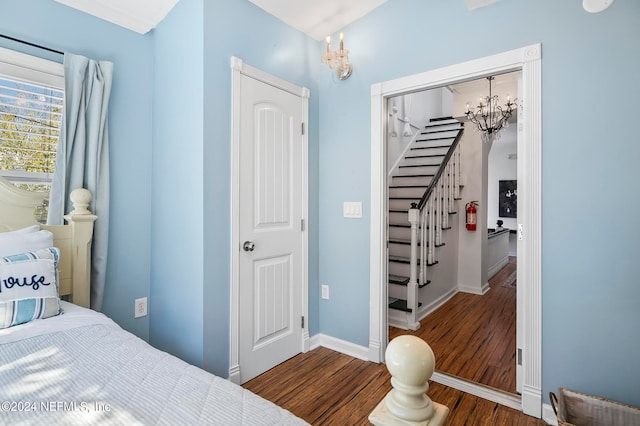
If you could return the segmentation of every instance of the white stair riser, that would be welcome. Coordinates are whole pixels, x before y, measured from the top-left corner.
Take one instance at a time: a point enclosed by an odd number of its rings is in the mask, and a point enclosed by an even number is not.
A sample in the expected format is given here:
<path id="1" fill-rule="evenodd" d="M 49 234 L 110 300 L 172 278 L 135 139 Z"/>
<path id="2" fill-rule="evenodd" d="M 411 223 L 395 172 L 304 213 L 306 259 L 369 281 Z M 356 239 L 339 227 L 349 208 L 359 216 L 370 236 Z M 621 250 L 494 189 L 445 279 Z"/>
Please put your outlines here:
<path id="1" fill-rule="evenodd" d="M 406 186 L 427 185 L 431 182 L 431 178 L 427 177 L 398 177 L 394 176 L 391 180 L 391 186 Z"/>
<path id="2" fill-rule="evenodd" d="M 435 122 L 429 123 L 432 125 L 430 126 L 426 126 L 424 130 L 434 130 L 439 129 L 444 130 L 453 129 L 451 130 L 458 129 L 464 128 L 463 127 L 459 121 L 454 119 L 455 120 L 451 120 Z"/>
<path id="3" fill-rule="evenodd" d="M 393 262 L 389 262 L 388 270 L 390 274 L 409 277 L 410 275 L 410 265 L 408 264 Z"/>
<path id="4" fill-rule="evenodd" d="M 389 219 L 388 219 L 390 224 L 409 224 L 408 215 L 409 214 L 406 211 L 402 212 L 389 212 Z"/>
<path id="5" fill-rule="evenodd" d="M 407 287 L 405 286 L 391 284 L 390 282 L 388 296 L 395 299 L 406 299 L 406 295 Z"/>
<path id="6" fill-rule="evenodd" d="M 435 175 L 440 165 L 431 166 L 427 165 L 427 166 L 402 167 L 398 167 L 396 174 L 401 176 L 412 175 Z"/>
<path id="7" fill-rule="evenodd" d="M 445 156 L 438 156 L 436 157 L 423 157 L 409 158 L 405 158 L 400 162 L 399 166 L 408 165 L 421 165 L 439 167 L 441 163 Z M 429 153 L 425 153 L 426 156 Z"/>
<path id="8" fill-rule="evenodd" d="M 404 198 L 409 197 L 416 198 L 420 199 L 426 191 L 426 186 L 421 186 L 419 187 L 397 187 L 389 188 L 389 198 L 399 197 L 403 197 Z"/>
<path id="9" fill-rule="evenodd" d="M 395 256 L 410 257 L 411 253 L 411 248 L 409 244 L 401 244 L 389 242 L 389 254 Z"/>
<path id="10" fill-rule="evenodd" d="M 390 226 L 389 229 L 389 238 L 391 239 L 395 239 L 410 240 L 411 236 L 411 229 L 407 227 L 406 228 L 402 227 L 403 228 Z"/>
<path id="11" fill-rule="evenodd" d="M 424 139 L 445 138 L 449 138 L 453 139 L 457 136 L 458 130 L 453 129 L 449 130 L 445 128 L 433 128 L 426 131 L 422 133 L 417 137 L 417 141 L 420 141 Z"/>
<path id="12" fill-rule="evenodd" d="M 410 157 L 413 155 L 426 155 L 424 154 L 433 155 L 446 155 L 449 148 L 445 147 L 441 147 L 439 148 L 417 149 L 410 149 L 405 156 Z"/>
<path id="13" fill-rule="evenodd" d="M 416 202 L 416 203 L 420 202 L 418 198 L 414 199 L 390 199 L 389 202 L 389 206 L 388 204 L 389 209 L 398 210 L 408 210 L 410 207 L 412 202 Z"/>

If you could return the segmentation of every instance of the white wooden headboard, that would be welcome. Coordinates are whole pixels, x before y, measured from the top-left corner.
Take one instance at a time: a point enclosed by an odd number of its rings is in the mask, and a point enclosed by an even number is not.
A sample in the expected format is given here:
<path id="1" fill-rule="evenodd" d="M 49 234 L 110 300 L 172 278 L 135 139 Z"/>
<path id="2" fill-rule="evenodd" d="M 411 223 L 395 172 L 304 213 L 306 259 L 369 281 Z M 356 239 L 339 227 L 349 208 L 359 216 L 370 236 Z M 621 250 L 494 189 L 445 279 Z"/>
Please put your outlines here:
<path id="1" fill-rule="evenodd" d="M 93 233 L 93 222 L 98 218 L 87 209 L 92 196 L 87 189 L 77 189 L 72 192 L 70 197 L 74 206 L 74 210 L 64 217 L 68 224 L 59 226 L 42 225 L 41 228 L 51 231 L 54 235 L 54 246 L 60 250 L 59 275 L 59 296 L 67 296 L 69 301 L 80 306 L 90 307 L 90 273 L 91 245 Z M 41 205 L 48 194 L 21 190 L 0 176 L 0 232 L 5 232 L 37 224 L 34 214 L 34 210 Z"/>

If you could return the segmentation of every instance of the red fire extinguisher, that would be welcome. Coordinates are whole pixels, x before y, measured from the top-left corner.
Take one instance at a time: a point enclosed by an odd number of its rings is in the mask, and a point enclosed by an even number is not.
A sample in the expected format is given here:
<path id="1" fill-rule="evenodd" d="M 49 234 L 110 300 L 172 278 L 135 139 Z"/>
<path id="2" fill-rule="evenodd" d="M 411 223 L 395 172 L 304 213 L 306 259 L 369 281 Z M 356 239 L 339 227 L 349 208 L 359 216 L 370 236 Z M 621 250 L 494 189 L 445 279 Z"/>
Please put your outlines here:
<path id="1" fill-rule="evenodd" d="M 476 201 L 472 201 L 466 204 L 466 229 L 469 231 L 476 231 L 477 219 L 477 212 L 476 205 L 479 203 Z"/>

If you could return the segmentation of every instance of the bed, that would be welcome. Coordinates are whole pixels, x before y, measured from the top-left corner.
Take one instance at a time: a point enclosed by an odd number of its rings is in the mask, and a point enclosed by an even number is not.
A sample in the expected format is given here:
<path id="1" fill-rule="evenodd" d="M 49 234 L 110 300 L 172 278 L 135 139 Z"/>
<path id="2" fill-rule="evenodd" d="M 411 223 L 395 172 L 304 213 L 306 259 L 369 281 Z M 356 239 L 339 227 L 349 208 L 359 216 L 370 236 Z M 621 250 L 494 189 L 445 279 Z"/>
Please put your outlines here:
<path id="1" fill-rule="evenodd" d="M 301 425 L 308 424 L 287 411 L 239 386 L 156 349 L 120 327 L 107 316 L 89 309 L 89 261 L 94 215 L 87 209 L 91 195 L 85 190 L 76 190 L 71 196 L 75 209 L 65 218 L 69 224 L 62 226 L 39 226 L 33 217 L 33 210 L 42 203 L 43 195 L 20 190 L 0 177 L 0 424 L 41 425 L 125 424 L 210 425 Z M 38 240 L 43 236 L 52 237 L 53 246 L 40 248 L 51 240 Z M 23 250 L 35 245 L 33 249 L 7 255 L 7 250 Z"/>

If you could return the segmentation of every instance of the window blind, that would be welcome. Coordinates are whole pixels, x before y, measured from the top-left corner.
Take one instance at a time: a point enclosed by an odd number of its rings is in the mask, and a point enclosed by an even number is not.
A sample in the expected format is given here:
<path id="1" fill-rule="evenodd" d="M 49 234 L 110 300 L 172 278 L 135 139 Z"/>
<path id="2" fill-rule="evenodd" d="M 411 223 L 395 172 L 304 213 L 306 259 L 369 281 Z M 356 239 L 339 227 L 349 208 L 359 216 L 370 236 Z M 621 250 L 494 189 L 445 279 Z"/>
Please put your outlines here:
<path id="1" fill-rule="evenodd" d="M 11 78 L 0 74 L 0 174 L 15 184 L 36 184 L 49 186 L 53 175 L 64 102 L 64 94 L 63 90 Z"/>

